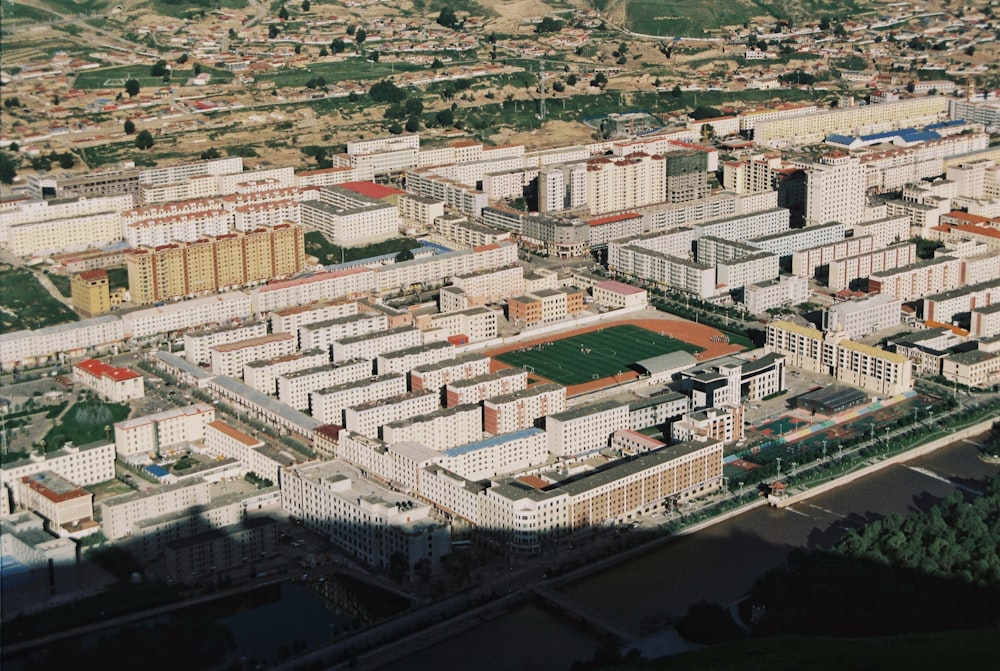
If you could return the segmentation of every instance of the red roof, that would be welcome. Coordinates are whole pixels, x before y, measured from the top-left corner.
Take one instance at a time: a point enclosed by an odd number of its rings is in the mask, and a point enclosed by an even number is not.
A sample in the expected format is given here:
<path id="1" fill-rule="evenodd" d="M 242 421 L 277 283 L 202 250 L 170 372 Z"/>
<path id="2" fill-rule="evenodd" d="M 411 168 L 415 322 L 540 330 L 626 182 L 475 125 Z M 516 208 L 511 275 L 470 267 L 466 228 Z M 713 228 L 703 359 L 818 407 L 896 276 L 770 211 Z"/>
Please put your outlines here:
<path id="1" fill-rule="evenodd" d="M 337 186 L 374 199 L 381 199 L 395 195 L 403 195 L 407 192 L 381 185 L 368 181 L 358 181 L 354 182 L 345 182 Z"/>
<path id="2" fill-rule="evenodd" d="M 593 287 L 623 295 L 630 295 L 642 293 L 646 290 L 613 280 L 608 280 L 595 283 Z"/>
<path id="3" fill-rule="evenodd" d="M 624 213 L 612 215 L 588 221 L 589 226 L 596 226 L 639 218 L 641 216 L 636 213 L 628 212 L 630 213 Z"/>
<path id="4" fill-rule="evenodd" d="M 79 273 L 78 276 L 85 281 L 94 281 L 107 280 L 107 272 L 103 269 L 94 269 L 92 270 L 86 270 Z"/>
<path id="5" fill-rule="evenodd" d="M 518 478 L 519 481 L 531 487 L 538 489 L 543 489 L 549 486 L 548 482 L 535 475 L 526 475 Z"/>
<path id="6" fill-rule="evenodd" d="M 94 359 L 90 359 L 78 363 L 74 366 L 95 377 L 106 377 L 116 382 L 118 382 L 142 377 L 140 374 L 127 368 L 120 368 L 112 366 L 102 361 Z"/>

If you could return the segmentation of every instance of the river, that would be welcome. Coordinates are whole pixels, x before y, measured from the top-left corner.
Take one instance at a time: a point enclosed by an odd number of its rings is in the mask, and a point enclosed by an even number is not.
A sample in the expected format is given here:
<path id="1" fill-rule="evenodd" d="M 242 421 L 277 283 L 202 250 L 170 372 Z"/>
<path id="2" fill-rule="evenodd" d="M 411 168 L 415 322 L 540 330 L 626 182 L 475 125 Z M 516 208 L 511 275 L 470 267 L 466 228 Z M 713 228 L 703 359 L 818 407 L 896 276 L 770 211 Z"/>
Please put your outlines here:
<path id="1" fill-rule="evenodd" d="M 782 509 L 759 508 L 568 585 L 561 590 L 587 608 L 613 618 L 637 633 L 644 618 L 681 616 L 691 604 L 701 599 L 726 604 L 736 601 L 748 591 L 757 575 L 781 562 L 794 547 L 830 547 L 850 528 L 889 514 L 924 511 L 959 487 L 970 495 L 981 489 L 986 478 L 1000 473 L 1000 466 L 984 464 L 977 459 L 975 446 L 962 440 L 925 456 L 894 465 L 826 493 Z M 568 669 L 574 660 L 591 658 L 600 638 L 583 627 L 533 603 L 520 606 L 440 644 L 380 668 L 384 671 L 420 671 L 431 668 L 443 671 L 468 668 L 472 660 L 480 671 L 507 671 L 511 668 Z"/>

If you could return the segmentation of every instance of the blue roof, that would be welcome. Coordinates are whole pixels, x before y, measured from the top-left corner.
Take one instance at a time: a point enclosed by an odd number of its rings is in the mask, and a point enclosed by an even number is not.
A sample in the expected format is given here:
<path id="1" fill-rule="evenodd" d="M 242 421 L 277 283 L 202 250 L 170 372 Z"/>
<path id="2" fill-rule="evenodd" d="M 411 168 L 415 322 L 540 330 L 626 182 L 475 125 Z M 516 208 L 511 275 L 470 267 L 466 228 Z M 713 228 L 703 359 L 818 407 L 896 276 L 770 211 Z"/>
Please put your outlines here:
<path id="1" fill-rule="evenodd" d="M 158 478 L 162 478 L 170 474 L 168 471 L 162 467 L 157 465 L 148 465 L 144 467 L 146 471 Z"/>
<path id="2" fill-rule="evenodd" d="M 925 130 L 932 130 L 940 128 L 946 128 L 964 125 L 966 121 L 962 119 L 957 119 L 953 120 L 943 121 L 925 126 Z"/>
<path id="3" fill-rule="evenodd" d="M 890 131 L 860 136 L 864 142 L 873 142 L 881 140 L 889 140 L 897 137 L 907 142 L 924 142 L 941 138 L 935 131 L 929 130 L 918 130 L 914 128 L 906 128 Z"/>
<path id="4" fill-rule="evenodd" d="M 839 134 L 832 134 L 827 136 L 826 142 L 846 145 L 850 145 L 858 139 L 856 137 Z"/>
<path id="5" fill-rule="evenodd" d="M 480 441 L 456 447 L 441 452 L 448 457 L 458 456 L 479 450 L 494 447 L 512 441 L 538 434 L 545 432 L 540 429 L 536 428 L 530 428 L 510 433 L 496 436 Z"/>

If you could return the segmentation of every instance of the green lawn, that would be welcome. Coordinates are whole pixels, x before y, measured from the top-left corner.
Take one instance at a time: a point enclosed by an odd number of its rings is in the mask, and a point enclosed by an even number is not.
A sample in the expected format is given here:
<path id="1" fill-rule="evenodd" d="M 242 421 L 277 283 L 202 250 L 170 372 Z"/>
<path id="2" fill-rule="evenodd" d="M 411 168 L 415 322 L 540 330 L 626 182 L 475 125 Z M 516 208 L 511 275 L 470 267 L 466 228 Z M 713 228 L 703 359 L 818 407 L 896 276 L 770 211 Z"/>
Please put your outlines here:
<path id="1" fill-rule="evenodd" d="M 48 274 L 49 279 L 59 292 L 62 295 L 67 298 L 71 298 L 71 280 L 69 276 L 64 275 Z"/>
<path id="2" fill-rule="evenodd" d="M 416 249 L 420 246 L 418 242 L 410 238 L 395 238 L 379 243 L 358 247 L 340 247 L 327 241 L 319 231 L 310 231 L 305 234 L 305 249 L 306 253 L 317 257 L 322 265 L 333 265 L 387 254 Z"/>
<path id="3" fill-rule="evenodd" d="M 517 368 L 526 368 L 539 376 L 564 385 L 578 384 L 628 371 L 631 365 L 638 361 L 675 351 L 684 351 L 694 354 L 704 350 L 700 347 L 632 325 L 621 325 L 498 355 L 496 359 Z"/>
<path id="4" fill-rule="evenodd" d="M 150 65 L 143 64 L 111 67 L 85 71 L 79 74 L 74 83 L 74 88 L 83 90 L 104 89 L 124 92 L 124 81 L 130 78 L 136 78 L 140 83 L 141 87 L 140 94 L 144 91 L 148 93 L 165 85 L 161 77 L 150 76 Z M 174 64 L 170 83 L 179 85 L 194 77 L 193 65 L 182 68 Z M 211 83 L 226 83 L 231 81 L 233 77 L 232 73 L 217 69 L 203 66 L 201 71 L 211 73 L 212 77 Z"/>
<path id="5" fill-rule="evenodd" d="M 30 270 L 5 266 L 0 271 L 0 334 L 28 329 L 35 329 L 78 320 L 78 316 L 66 306 L 53 298 L 40 284 L 38 280 Z"/>
<path id="6" fill-rule="evenodd" d="M 256 80 L 273 80 L 278 87 L 300 87 L 305 85 L 307 81 L 321 77 L 330 85 L 345 80 L 378 80 L 383 79 L 394 73 L 427 69 L 423 66 L 409 63 L 370 63 L 359 56 L 339 62 L 315 62 L 307 68 L 284 68 L 255 75 Z"/>
<path id="7" fill-rule="evenodd" d="M 626 26 L 634 31 L 667 37 L 676 35 L 693 36 L 701 35 L 704 30 L 713 29 L 725 25 L 741 24 L 756 15 L 765 13 L 758 7 L 752 4 L 711 2 L 703 0 L 628 0 Z"/>

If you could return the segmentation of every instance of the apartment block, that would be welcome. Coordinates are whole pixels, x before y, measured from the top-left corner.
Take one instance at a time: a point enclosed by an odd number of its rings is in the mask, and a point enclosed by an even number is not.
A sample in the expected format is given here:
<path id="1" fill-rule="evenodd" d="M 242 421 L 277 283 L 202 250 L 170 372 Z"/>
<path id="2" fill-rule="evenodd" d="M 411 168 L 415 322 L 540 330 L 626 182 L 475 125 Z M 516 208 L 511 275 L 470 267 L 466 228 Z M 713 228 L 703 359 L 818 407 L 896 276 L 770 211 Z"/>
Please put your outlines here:
<path id="1" fill-rule="evenodd" d="M 611 448 L 616 449 L 621 451 L 623 455 L 632 456 L 653 451 L 666 446 L 666 443 L 636 431 L 630 430 L 620 430 L 611 435 Z"/>
<path id="2" fill-rule="evenodd" d="M 779 276 L 779 259 L 777 255 L 766 252 L 760 252 L 749 256 L 730 260 L 717 265 L 717 289 L 723 291 L 730 291 L 741 288 L 747 285 L 772 280 Z"/>
<path id="3" fill-rule="evenodd" d="M 311 415 L 324 423 L 344 425 L 343 413 L 346 408 L 371 402 L 380 399 L 398 396 L 407 393 L 407 382 L 405 374 L 393 373 L 347 382 L 334 386 L 309 392 Z"/>
<path id="4" fill-rule="evenodd" d="M 369 437 L 379 437 L 381 427 L 388 423 L 420 415 L 428 414 L 438 409 L 440 405 L 440 397 L 436 392 L 414 392 L 394 397 L 381 399 L 348 408 L 344 412 L 344 425 L 347 430 L 356 432 Z"/>
<path id="5" fill-rule="evenodd" d="M 107 272 L 102 269 L 94 269 L 75 274 L 71 279 L 71 299 L 74 308 L 84 317 L 95 317 L 111 312 L 111 305 L 109 283 Z"/>
<path id="6" fill-rule="evenodd" d="M 493 397 L 483 401 L 483 413 L 484 431 L 496 435 L 509 433 L 534 427 L 539 419 L 548 415 L 557 415 L 566 409 L 566 388 L 561 385 L 550 383 L 535 385 L 525 390 Z"/>
<path id="7" fill-rule="evenodd" d="M 933 292 L 954 289 L 962 285 L 962 260 L 950 257 L 938 257 L 938 258 L 920 261 L 894 269 L 870 274 L 869 279 L 869 291 L 891 295 L 903 301 L 915 300 Z"/>
<path id="8" fill-rule="evenodd" d="M 409 371 L 410 386 L 413 391 L 420 391 L 424 390 L 439 391 L 447 384 L 453 381 L 462 380 L 489 373 L 491 358 L 475 353 L 465 353 L 452 358 L 443 360 L 435 363 L 415 366 Z"/>
<path id="9" fill-rule="evenodd" d="M 267 334 L 267 324 L 263 322 L 251 322 L 235 326 L 228 325 L 193 331 L 185 332 L 184 337 L 184 357 L 193 364 L 206 364 L 211 362 L 211 350 L 214 346 L 236 342 L 249 339 L 262 337 Z"/>
<path id="10" fill-rule="evenodd" d="M 422 344 L 422 336 L 420 330 L 410 327 L 400 327 L 376 333 L 368 334 L 343 338 L 332 343 L 332 360 L 337 363 L 353 359 L 362 359 L 373 360 L 380 354 L 417 346 Z"/>
<path id="11" fill-rule="evenodd" d="M 807 302 L 810 296 L 809 284 L 807 276 L 791 275 L 781 275 L 776 279 L 746 285 L 744 289 L 744 305 L 751 314 L 761 314 L 772 308 L 792 306 Z"/>
<path id="12" fill-rule="evenodd" d="M 44 472 L 51 472 L 79 486 L 85 486 L 113 480 L 115 476 L 115 444 L 104 440 L 82 445 L 67 444 L 54 451 L 47 452 L 44 459 L 32 457 L 6 463 L 0 466 L 0 474 L 4 483 L 10 487 L 14 505 L 21 504 L 20 491 L 17 484 L 25 477 Z"/>
<path id="13" fill-rule="evenodd" d="M 305 349 L 318 349 L 329 350 L 333 342 L 344 338 L 360 336 L 370 333 L 384 331 L 387 327 L 387 319 L 383 314 L 361 313 L 301 325 L 298 330 L 299 345 Z"/>
<path id="14" fill-rule="evenodd" d="M 406 171 L 406 180 L 407 190 L 420 196 L 442 201 L 449 207 L 454 209 L 469 217 L 478 218 L 488 204 L 488 197 L 486 193 L 471 186 L 436 174 L 427 168 Z"/>
<path id="15" fill-rule="evenodd" d="M 446 252 L 428 257 L 381 266 L 377 271 L 376 288 L 385 291 L 398 291 L 402 288 L 409 288 L 419 284 L 425 287 L 433 287 L 446 285 L 450 277 L 495 268 L 509 267 L 517 262 L 517 245 L 508 240 L 504 240 L 499 243 L 481 246 L 468 251 L 458 251 Z"/>
<path id="16" fill-rule="evenodd" d="M 692 225 L 696 239 L 706 236 L 712 236 L 726 240 L 739 241 L 744 241 L 790 230 L 790 211 L 780 207 L 762 211 L 739 215 Z"/>
<path id="17" fill-rule="evenodd" d="M 272 311 L 269 315 L 270 326 L 272 332 L 278 332 L 299 333 L 299 328 L 307 324 L 335 319 L 357 314 L 358 308 L 356 301 L 346 299 L 337 300 L 321 300 L 308 303 L 304 305 Z"/>
<path id="18" fill-rule="evenodd" d="M 474 297 L 477 303 L 481 304 L 498 302 L 520 294 L 524 292 L 524 275 L 523 268 L 519 263 L 505 268 L 498 268 L 457 275 L 452 278 L 452 286 L 462 289 L 467 295 Z"/>
<path id="19" fill-rule="evenodd" d="M 125 243 L 130 247 L 155 247 L 177 241 L 191 242 L 205 236 L 215 236 L 227 234 L 233 226 L 232 216 L 226 210 L 217 207 L 213 209 L 206 209 L 167 216 L 155 216 L 141 219 L 132 217 L 128 223 L 123 222 Z M 283 220 L 273 223 L 282 223 Z"/>
<path id="20" fill-rule="evenodd" d="M 970 336 L 974 338 L 983 339 L 990 339 L 1000 335 L 1000 301 L 993 304 L 972 309 L 970 313 Z"/>
<path id="21" fill-rule="evenodd" d="M 324 300 L 358 296 L 367 293 L 375 288 L 375 271 L 366 267 L 354 267 L 341 270 L 317 273 L 288 280 L 271 282 L 264 286 L 253 289 L 250 294 L 254 313 L 265 313 Z"/>
<path id="22" fill-rule="evenodd" d="M 236 320 L 242 320 L 251 316 L 252 312 L 250 297 L 243 293 L 237 291 L 137 310 L 126 313 L 121 318 L 125 338 L 143 338 L 159 334 L 212 324 L 223 324 Z"/>
<path id="23" fill-rule="evenodd" d="M 482 412 L 479 404 L 466 404 L 447 408 L 439 409 L 423 414 L 387 422 L 382 427 L 382 439 L 390 445 L 408 442 L 416 442 L 437 451 L 447 450 L 482 439 Z"/>
<path id="24" fill-rule="evenodd" d="M 279 483 L 279 472 L 281 468 L 293 465 L 297 460 L 286 450 L 279 451 L 269 447 L 262 441 L 237 429 L 226 422 L 214 421 L 207 425 L 205 433 L 205 449 L 212 456 L 235 459 L 240 462 L 246 470 L 275 484 Z"/>
<path id="25" fill-rule="evenodd" d="M 873 249 L 877 249 L 902 242 L 908 240 L 910 236 L 910 216 L 892 216 L 858 223 L 853 226 L 853 238 L 857 239 L 862 237 L 869 236 L 873 237 Z"/>
<path id="26" fill-rule="evenodd" d="M 949 291 L 935 293 L 924 297 L 923 304 L 923 316 L 925 321 L 933 321 L 947 324 L 952 322 L 959 315 L 991 306 L 1000 303 L 1000 276 L 990 280 L 976 284 L 968 284 Z"/>
<path id="27" fill-rule="evenodd" d="M 203 480 L 187 480 L 174 484 L 169 484 L 147 491 L 140 491 L 107 499 L 100 503 L 102 532 L 111 540 L 116 540 L 134 535 L 139 529 L 139 524 L 144 520 L 172 515 L 179 515 L 198 506 L 207 506 L 210 502 L 209 483 Z"/>
<path id="28" fill-rule="evenodd" d="M 472 442 L 442 451 L 442 458 L 438 463 L 453 473 L 471 481 L 477 481 L 526 470 L 546 463 L 549 458 L 547 437 L 544 431 L 536 428 L 529 428 L 523 430 Z"/>
<path id="29" fill-rule="evenodd" d="M 372 375 L 372 361 L 367 359 L 357 359 L 285 373 L 277 377 L 278 400 L 296 410 L 306 410 L 309 406 L 309 392 L 367 378 Z"/>
<path id="30" fill-rule="evenodd" d="M 277 379 L 282 375 L 310 368 L 315 368 L 330 362 L 328 350 L 307 349 L 298 352 L 266 359 L 251 361 L 243 366 L 243 379 L 246 384 L 263 393 L 274 396 L 278 394 Z"/>
<path id="31" fill-rule="evenodd" d="M 122 239 L 120 216 L 117 212 L 108 212 L 75 217 L 14 224 L 7 227 L 5 231 L 5 246 L 13 255 L 24 257 L 36 255 L 83 250 L 94 246 L 105 247 L 119 243 Z"/>
<path id="32" fill-rule="evenodd" d="M 834 244 L 844 240 L 848 225 L 837 222 L 831 222 L 767 235 L 747 240 L 748 245 L 779 256 L 788 257 L 801 250 L 823 245 Z"/>
<path id="33" fill-rule="evenodd" d="M 282 490 L 282 508 L 302 519 L 304 526 L 330 539 L 362 561 L 378 569 L 387 569 L 392 555 L 400 554 L 411 569 L 420 561 L 426 560 L 435 565 L 451 551 L 449 528 L 430 518 L 431 507 L 400 494 L 379 488 L 358 477 L 354 471 L 332 461 L 305 464 L 289 470 L 284 474 Z"/>
<path id="34" fill-rule="evenodd" d="M 392 374 L 405 374 L 415 367 L 428 365 L 443 361 L 452 359 L 456 350 L 455 346 L 449 341 L 439 341 L 430 343 L 382 353 L 375 358 L 375 368 L 379 375 Z"/>
<path id="35" fill-rule="evenodd" d="M 20 478 L 18 497 L 22 506 L 39 514 L 49 522 L 50 530 L 60 535 L 67 535 L 81 531 L 80 522 L 88 522 L 96 528 L 93 519 L 93 494 L 51 471 L 43 471 Z"/>
<path id="36" fill-rule="evenodd" d="M 970 387 L 988 387 L 1000 383 L 1000 354 L 982 350 L 973 350 L 948 356 L 943 359 L 941 374 L 947 380 Z"/>
<path id="37" fill-rule="evenodd" d="M 445 388 L 445 403 L 446 407 L 468 404 L 478 404 L 487 399 L 524 390 L 527 386 L 527 372 L 513 368 L 505 368 L 496 372 L 463 380 L 448 383 Z"/>
<path id="38" fill-rule="evenodd" d="M 144 379 L 142 375 L 128 368 L 111 366 L 105 362 L 95 359 L 88 359 L 73 365 L 73 380 L 92 389 L 103 397 L 113 402 L 120 403 L 130 400 L 144 397 Z"/>
<path id="39" fill-rule="evenodd" d="M 549 451 L 556 456 L 575 456 L 608 447 L 610 435 L 618 430 L 630 428 L 628 406 L 615 401 L 600 401 L 595 403 L 577 406 L 545 417 L 545 429 L 549 439 Z"/>
<path id="40" fill-rule="evenodd" d="M 908 267 L 918 262 L 915 243 L 904 242 L 882 247 L 876 247 L 872 251 L 829 261 L 827 286 L 833 291 L 839 291 L 849 289 L 852 282 L 885 272 Z"/>
<path id="41" fill-rule="evenodd" d="M 377 200 L 340 186 L 332 186 L 321 189 L 321 200 L 302 202 L 300 209 L 302 224 L 310 230 L 320 231 L 327 240 L 336 245 L 345 246 L 354 246 L 380 242 L 398 235 L 400 230 L 399 212 L 393 204 Z"/>
<path id="42" fill-rule="evenodd" d="M 296 340 L 294 335 L 286 333 L 273 333 L 262 336 L 213 346 L 211 350 L 211 370 L 213 374 L 231 377 L 238 377 L 242 374 L 243 368 L 248 362 L 290 355 L 296 351 Z"/>
<path id="43" fill-rule="evenodd" d="M 652 283 L 664 287 L 690 294 L 701 299 L 706 299 L 716 295 L 716 267 L 630 245 L 621 246 L 611 242 L 608 257 L 609 270 L 633 279 Z"/>
<path id="44" fill-rule="evenodd" d="M 468 249 L 483 245 L 494 244 L 510 238 L 510 233 L 501 231 L 469 220 L 465 215 L 453 212 L 449 212 L 435 219 L 430 226 L 431 232 L 445 239 L 449 247 L 461 249 Z"/>
<path id="45" fill-rule="evenodd" d="M 638 287 L 613 280 L 608 280 L 594 283 L 592 290 L 592 295 L 595 302 L 613 309 L 622 309 L 647 306 L 647 291 Z"/>
<path id="46" fill-rule="evenodd" d="M 423 330 L 437 335 L 433 337 L 443 337 L 456 342 L 475 343 L 495 339 L 498 335 L 498 318 L 502 314 L 499 309 L 496 310 L 481 306 L 477 306 L 448 313 L 432 315 L 428 324 L 417 324 Z M 583 308 L 582 294 L 569 290 L 566 294 L 567 300 L 567 313 L 573 313 Z"/>
<path id="47" fill-rule="evenodd" d="M 115 448 L 118 457 L 127 459 L 135 455 L 161 455 L 169 448 L 203 440 L 206 426 L 215 420 L 215 407 L 204 403 L 197 403 L 179 408 L 171 408 L 161 412 L 125 420 L 114 424 Z"/>
<path id="48" fill-rule="evenodd" d="M 808 278 L 814 277 L 818 267 L 828 265 L 833 261 L 872 252 L 875 246 L 875 239 L 871 236 L 865 236 L 848 238 L 827 244 L 822 244 L 792 252 L 792 273 L 797 276 Z"/>
<path id="49" fill-rule="evenodd" d="M 133 302 L 142 305 L 232 287 L 248 285 L 301 272 L 304 266 L 304 241 L 302 228 L 291 224 L 281 224 L 274 227 L 207 237 L 188 243 L 173 243 L 156 247 L 144 247 L 128 250 L 126 260 L 129 276 L 129 291 Z"/>
<path id="50" fill-rule="evenodd" d="M 654 395 L 648 398 L 642 398 L 629 403 L 630 426 L 629 430 L 634 432 L 646 428 L 660 425 L 677 418 L 686 413 L 690 410 L 690 400 L 688 396 L 678 392 L 666 391 Z"/>
<path id="51" fill-rule="evenodd" d="M 902 302 L 898 299 L 883 293 L 866 298 L 837 303 L 823 310 L 823 330 L 843 332 L 847 338 L 854 339 L 860 338 L 883 329 L 898 325 L 901 321 Z"/>

